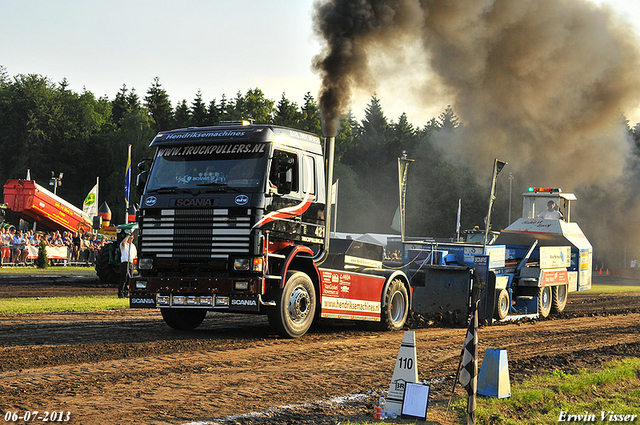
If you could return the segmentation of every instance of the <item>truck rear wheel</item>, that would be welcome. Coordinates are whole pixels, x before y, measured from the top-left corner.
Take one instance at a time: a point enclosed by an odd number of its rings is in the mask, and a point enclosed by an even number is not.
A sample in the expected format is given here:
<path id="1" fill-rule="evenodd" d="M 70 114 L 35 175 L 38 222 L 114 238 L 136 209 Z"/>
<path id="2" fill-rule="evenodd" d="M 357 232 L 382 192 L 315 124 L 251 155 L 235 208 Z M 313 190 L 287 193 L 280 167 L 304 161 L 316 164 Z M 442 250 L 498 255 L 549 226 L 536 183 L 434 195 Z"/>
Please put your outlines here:
<path id="1" fill-rule="evenodd" d="M 381 327 L 385 330 L 399 330 L 403 328 L 408 317 L 409 307 L 409 299 L 406 287 L 400 279 L 394 279 L 389 286 L 385 295 L 385 306 L 383 309 L 381 317 Z"/>
<path id="2" fill-rule="evenodd" d="M 206 316 L 207 310 L 200 309 L 178 308 L 174 309 L 166 308 L 162 308 L 161 312 L 163 319 L 167 325 L 176 330 L 193 330 L 201 324 Z"/>
<path id="3" fill-rule="evenodd" d="M 561 285 L 559 286 L 554 286 L 552 290 L 552 307 L 551 311 L 554 313 L 561 313 L 565 309 L 567 302 L 568 294 L 567 285 Z"/>
<path id="4" fill-rule="evenodd" d="M 494 316 L 497 320 L 502 320 L 506 318 L 509 312 L 510 307 L 509 302 L 509 295 L 507 290 L 501 289 L 498 293 L 496 299 L 496 310 Z"/>
<path id="5" fill-rule="evenodd" d="M 288 338 L 296 338 L 302 336 L 308 331 L 312 324 L 315 316 L 317 304 L 317 297 L 314 285 L 310 278 L 304 272 L 288 272 L 287 278 L 284 288 L 280 291 L 280 295 L 276 301 L 276 307 L 271 307 L 268 311 L 268 317 L 270 325 L 282 336 Z"/>
<path id="6" fill-rule="evenodd" d="M 552 296 L 551 292 L 551 287 L 547 286 L 548 287 L 543 287 L 539 288 L 538 295 L 538 309 L 540 316 L 544 318 L 548 317 L 551 310 L 552 301 L 551 300 Z"/>

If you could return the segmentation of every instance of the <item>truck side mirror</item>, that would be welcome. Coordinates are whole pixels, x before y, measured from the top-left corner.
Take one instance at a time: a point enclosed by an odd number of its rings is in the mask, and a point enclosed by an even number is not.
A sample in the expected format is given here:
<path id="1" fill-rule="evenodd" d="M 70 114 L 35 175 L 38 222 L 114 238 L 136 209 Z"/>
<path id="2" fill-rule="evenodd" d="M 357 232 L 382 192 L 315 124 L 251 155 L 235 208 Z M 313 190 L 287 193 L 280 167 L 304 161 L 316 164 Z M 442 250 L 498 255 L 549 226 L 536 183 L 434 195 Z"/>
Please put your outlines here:
<path id="1" fill-rule="evenodd" d="M 281 168 L 287 169 L 291 169 L 292 168 L 294 164 L 294 160 L 292 157 L 286 156 L 280 156 L 278 159 L 278 166 Z"/>
<path id="2" fill-rule="evenodd" d="M 278 193 L 285 195 L 290 193 L 292 188 L 293 182 L 293 174 L 294 158 L 289 156 L 283 155 L 277 158 L 278 172 L 278 176 L 277 187 Z"/>
<path id="3" fill-rule="evenodd" d="M 278 192 L 281 194 L 288 194 L 291 192 L 292 182 L 292 174 L 293 174 L 291 169 L 286 169 L 288 170 L 283 170 L 278 173 Z"/>
<path id="4" fill-rule="evenodd" d="M 144 158 L 146 159 L 142 159 L 137 165 L 137 167 L 138 171 L 142 172 L 147 170 L 147 163 L 151 161 L 151 159 Z"/>
<path id="5" fill-rule="evenodd" d="M 148 176 L 148 171 L 143 171 L 137 175 L 136 184 L 136 191 L 139 197 L 140 196 L 141 196 L 143 192 Z"/>
<path id="6" fill-rule="evenodd" d="M 136 191 L 139 198 L 142 194 L 148 177 L 148 172 L 147 168 L 148 163 L 152 161 L 151 159 L 144 158 L 137 164 L 137 168 L 139 172 L 137 176 L 136 183 Z"/>

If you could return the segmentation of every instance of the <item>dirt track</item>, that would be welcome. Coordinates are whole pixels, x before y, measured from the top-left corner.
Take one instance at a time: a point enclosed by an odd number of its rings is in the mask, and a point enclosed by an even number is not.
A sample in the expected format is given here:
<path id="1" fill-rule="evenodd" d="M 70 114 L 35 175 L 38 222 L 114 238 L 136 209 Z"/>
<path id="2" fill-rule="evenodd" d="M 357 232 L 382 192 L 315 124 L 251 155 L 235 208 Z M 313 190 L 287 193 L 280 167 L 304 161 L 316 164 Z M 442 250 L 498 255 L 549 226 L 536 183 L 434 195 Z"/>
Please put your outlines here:
<path id="1" fill-rule="evenodd" d="M 178 424 L 202 421 L 206 423 L 330 423 L 371 420 L 371 406 L 380 390 L 387 390 L 403 333 L 381 333 L 365 331 L 351 324 L 335 323 L 324 324 L 298 340 L 287 340 L 274 336 L 263 316 L 209 314 L 200 328 L 191 332 L 176 332 L 167 327 L 156 310 L 123 310 L 110 312 L 0 316 L 0 411 L 70 411 L 70 423 L 85 424 L 111 423 Z M 483 354 L 486 348 L 508 349 L 511 382 L 542 371 L 558 368 L 566 371 L 598 367 L 602 361 L 629 356 L 640 357 L 640 292 L 614 295 L 571 294 L 565 313 L 552 319 L 499 325 L 481 328 L 479 353 Z M 419 377 L 432 384 L 429 420 L 438 423 L 450 423 L 453 417 L 443 421 L 440 408 L 448 396 L 465 330 L 435 324 L 416 330 Z M 114 289 L 85 282 L 73 285 L 44 284 L 39 287 L 1 282 L 0 296 L 32 296 L 30 291 L 36 291 L 40 296 L 70 294 L 79 295 L 113 293 Z M 344 402 L 317 403 L 324 400 L 357 394 Z M 262 412 L 260 416 L 228 417 L 251 412 Z M 634 281 L 615 281 L 622 284 L 640 285 Z M 296 405 L 290 408 L 275 409 L 286 405 Z"/>

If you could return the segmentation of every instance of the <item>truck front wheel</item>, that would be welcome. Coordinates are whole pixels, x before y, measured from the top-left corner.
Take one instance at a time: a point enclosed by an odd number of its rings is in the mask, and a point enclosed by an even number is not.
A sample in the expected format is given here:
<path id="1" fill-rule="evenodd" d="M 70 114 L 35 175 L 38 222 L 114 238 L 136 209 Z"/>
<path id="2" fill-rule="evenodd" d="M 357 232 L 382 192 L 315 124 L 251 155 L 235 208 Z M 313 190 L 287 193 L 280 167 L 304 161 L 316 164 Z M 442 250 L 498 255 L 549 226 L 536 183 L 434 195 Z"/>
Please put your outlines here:
<path id="1" fill-rule="evenodd" d="M 280 291 L 280 295 L 276 301 L 276 307 L 271 307 L 268 311 L 268 317 L 270 325 L 282 336 L 288 338 L 296 338 L 302 336 L 308 331 L 312 324 L 315 316 L 317 304 L 317 297 L 314 285 L 310 278 L 304 272 L 288 272 L 287 278 L 284 288 Z"/>
<path id="2" fill-rule="evenodd" d="M 394 279 L 389 286 L 385 296 L 385 306 L 383 309 L 381 319 L 381 327 L 385 330 L 399 330 L 403 328 L 408 317 L 409 305 L 409 299 L 406 287 L 400 279 Z"/>
<path id="3" fill-rule="evenodd" d="M 206 315 L 207 311 L 202 309 L 176 308 L 178 309 L 162 308 L 161 312 L 163 319 L 167 325 L 176 330 L 192 330 L 199 326 L 203 321 Z"/>
<path id="4" fill-rule="evenodd" d="M 544 318 L 548 317 L 551 310 L 552 301 L 551 300 L 552 296 L 551 292 L 551 287 L 548 286 L 539 288 L 538 295 L 538 308 L 540 316 Z"/>
<path id="5" fill-rule="evenodd" d="M 562 285 L 558 286 L 554 286 L 552 290 L 552 313 L 561 313 L 565 309 L 567 302 L 567 297 L 568 293 L 567 289 L 567 285 Z"/>

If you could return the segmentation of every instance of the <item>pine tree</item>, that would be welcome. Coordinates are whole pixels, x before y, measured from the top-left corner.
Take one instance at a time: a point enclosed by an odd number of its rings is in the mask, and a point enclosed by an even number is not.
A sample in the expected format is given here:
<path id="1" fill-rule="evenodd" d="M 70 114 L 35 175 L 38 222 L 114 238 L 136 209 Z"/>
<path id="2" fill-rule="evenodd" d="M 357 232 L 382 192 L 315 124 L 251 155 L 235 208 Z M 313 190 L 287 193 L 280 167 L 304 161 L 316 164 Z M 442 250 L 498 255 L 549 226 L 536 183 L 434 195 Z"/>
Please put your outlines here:
<path id="1" fill-rule="evenodd" d="M 182 100 L 176 107 L 174 114 L 174 120 L 175 126 L 179 128 L 183 128 L 190 127 L 191 121 L 192 121 L 192 117 L 188 106 L 186 100 Z"/>
<path id="2" fill-rule="evenodd" d="M 290 101 L 286 98 L 285 93 L 283 93 L 281 99 L 277 104 L 276 111 L 273 121 L 274 124 L 294 128 L 298 128 L 302 115 L 296 103 Z"/>
<path id="3" fill-rule="evenodd" d="M 311 94 L 308 91 L 304 98 L 304 104 L 301 109 L 302 109 L 302 118 L 300 122 L 301 129 L 318 135 L 319 136 L 323 136 L 319 109 L 317 103 Z"/>
<path id="4" fill-rule="evenodd" d="M 201 92 L 199 89 L 195 98 L 191 105 L 191 125 L 194 126 L 199 127 L 213 124 L 209 121 L 208 112 L 205 104 L 203 101 Z"/>
<path id="5" fill-rule="evenodd" d="M 153 84 L 147 92 L 147 96 L 145 96 L 145 105 L 149 110 L 155 122 L 155 132 L 163 130 L 168 130 L 173 128 L 173 114 L 171 105 L 168 94 L 162 87 L 157 76 Z"/>

